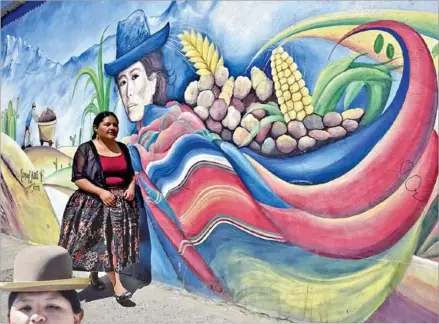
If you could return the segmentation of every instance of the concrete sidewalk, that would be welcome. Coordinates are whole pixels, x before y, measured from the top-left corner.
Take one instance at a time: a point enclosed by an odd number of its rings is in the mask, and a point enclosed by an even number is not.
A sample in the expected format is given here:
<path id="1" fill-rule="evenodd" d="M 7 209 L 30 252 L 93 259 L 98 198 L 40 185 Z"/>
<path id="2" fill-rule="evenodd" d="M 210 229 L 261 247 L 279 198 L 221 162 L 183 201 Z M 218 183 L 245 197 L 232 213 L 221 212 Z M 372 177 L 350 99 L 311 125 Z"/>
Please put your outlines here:
<path id="1" fill-rule="evenodd" d="M 135 292 L 133 300 L 138 305 L 133 308 L 122 308 L 111 296 L 113 292 L 109 289 L 98 294 L 88 288 L 79 294 L 87 300 L 94 299 L 93 301 L 82 303 L 85 313 L 85 319 L 83 323 L 161 323 L 176 324 L 209 323 L 213 324 L 226 323 L 284 323 L 288 321 L 273 319 L 261 314 L 252 313 L 237 306 L 217 302 L 160 284 L 154 283 Z M 12 280 L 14 257 L 21 249 L 27 245 L 26 243 L 0 234 L 0 281 L 7 281 Z M 0 292 L 0 323 L 7 323 L 7 293 Z M 88 274 L 74 272 L 76 276 L 83 276 Z"/>

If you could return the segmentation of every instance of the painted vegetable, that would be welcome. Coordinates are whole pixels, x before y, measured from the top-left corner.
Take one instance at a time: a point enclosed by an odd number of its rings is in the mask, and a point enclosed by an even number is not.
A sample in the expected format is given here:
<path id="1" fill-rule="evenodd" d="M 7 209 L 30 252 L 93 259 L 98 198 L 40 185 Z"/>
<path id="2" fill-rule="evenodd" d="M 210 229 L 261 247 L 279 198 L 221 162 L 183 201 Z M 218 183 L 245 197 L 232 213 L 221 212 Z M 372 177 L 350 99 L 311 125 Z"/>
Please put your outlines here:
<path id="1" fill-rule="evenodd" d="M 282 112 L 287 123 L 291 120 L 297 120 L 301 121 L 308 115 L 313 113 L 312 99 L 298 66 L 293 59 L 281 46 L 272 51 L 271 62 L 271 67 L 273 79 L 275 83 L 275 93 Z"/>

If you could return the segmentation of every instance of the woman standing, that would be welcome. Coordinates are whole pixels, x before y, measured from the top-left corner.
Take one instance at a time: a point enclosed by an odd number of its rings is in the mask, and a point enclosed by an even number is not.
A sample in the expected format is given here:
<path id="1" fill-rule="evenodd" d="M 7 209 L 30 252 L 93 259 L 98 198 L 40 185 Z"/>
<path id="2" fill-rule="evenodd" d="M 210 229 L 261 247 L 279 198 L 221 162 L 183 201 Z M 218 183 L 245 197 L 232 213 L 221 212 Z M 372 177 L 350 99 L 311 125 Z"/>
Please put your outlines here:
<path id="1" fill-rule="evenodd" d="M 60 238 L 58 244 L 68 250 L 72 258 L 74 270 L 91 272 L 90 279 L 92 285 L 98 289 L 104 289 L 104 285 L 97 275 L 98 271 L 105 271 L 113 284 L 116 300 L 120 305 L 127 307 L 136 305 L 130 300 L 132 295 L 121 284 L 119 273 L 127 273 L 127 269 L 138 263 L 139 249 L 139 230 L 138 226 L 139 214 L 135 199 L 135 187 L 134 172 L 131 166 L 130 156 L 127 147 L 122 143 L 116 141 L 119 125 L 117 116 L 110 112 L 103 112 L 96 116 L 93 123 L 94 132 L 92 140 L 82 144 L 78 148 L 74 156 L 72 180 L 79 188 L 69 199 L 63 217 Z"/>

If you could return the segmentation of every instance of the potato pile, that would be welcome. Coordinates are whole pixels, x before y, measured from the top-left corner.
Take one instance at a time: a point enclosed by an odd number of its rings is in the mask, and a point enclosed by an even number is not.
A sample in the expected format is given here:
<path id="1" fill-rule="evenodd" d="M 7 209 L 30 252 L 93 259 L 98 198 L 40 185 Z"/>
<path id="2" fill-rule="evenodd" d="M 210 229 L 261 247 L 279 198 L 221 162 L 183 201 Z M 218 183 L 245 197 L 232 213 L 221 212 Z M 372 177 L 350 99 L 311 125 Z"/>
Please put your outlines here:
<path id="1" fill-rule="evenodd" d="M 229 141 L 240 147 L 247 146 L 254 151 L 265 156 L 277 156 L 284 157 L 304 153 L 315 149 L 333 141 L 339 140 L 357 129 L 360 121 L 364 114 L 364 110 L 360 108 L 347 110 L 342 113 L 330 112 L 324 116 L 317 115 L 313 111 L 312 98 L 297 64 L 294 60 L 281 46 L 272 51 L 271 60 L 271 67 L 272 81 L 259 67 L 253 67 L 250 72 L 250 79 L 246 76 L 233 77 L 229 75 L 229 70 L 223 65 L 216 67 L 215 72 L 201 75 L 199 79 L 190 83 L 187 87 L 184 94 L 184 100 L 203 121 L 208 129 L 217 134 L 225 141 Z M 264 109 L 252 110 L 256 107 L 268 103 L 278 109 L 278 116 L 268 122 L 266 118 L 274 118 Z"/>
<path id="2" fill-rule="evenodd" d="M 48 107 L 39 115 L 38 122 L 50 122 L 55 120 L 56 119 L 56 115 L 53 110 Z"/>

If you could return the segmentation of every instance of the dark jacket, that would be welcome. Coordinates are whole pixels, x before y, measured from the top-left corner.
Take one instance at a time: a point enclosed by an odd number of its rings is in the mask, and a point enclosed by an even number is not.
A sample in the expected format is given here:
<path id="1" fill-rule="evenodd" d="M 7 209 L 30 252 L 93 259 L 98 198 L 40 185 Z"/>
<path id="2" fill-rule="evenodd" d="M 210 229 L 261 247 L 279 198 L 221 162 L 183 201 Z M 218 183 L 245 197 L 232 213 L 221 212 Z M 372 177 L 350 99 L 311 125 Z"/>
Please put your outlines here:
<path id="1" fill-rule="evenodd" d="M 72 182 L 82 179 L 87 179 L 96 186 L 104 189 L 108 189 L 105 180 L 102 165 L 100 161 L 98 152 L 93 142 L 91 140 L 84 143 L 79 146 L 74 156 L 72 170 Z M 125 183 L 127 187 L 134 176 L 134 171 L 132 167 L 129 151 L 126 145 L 120 142 L 117 142 L 126 159 L 128 167 L 128 171 L 125 177 Z"/>

